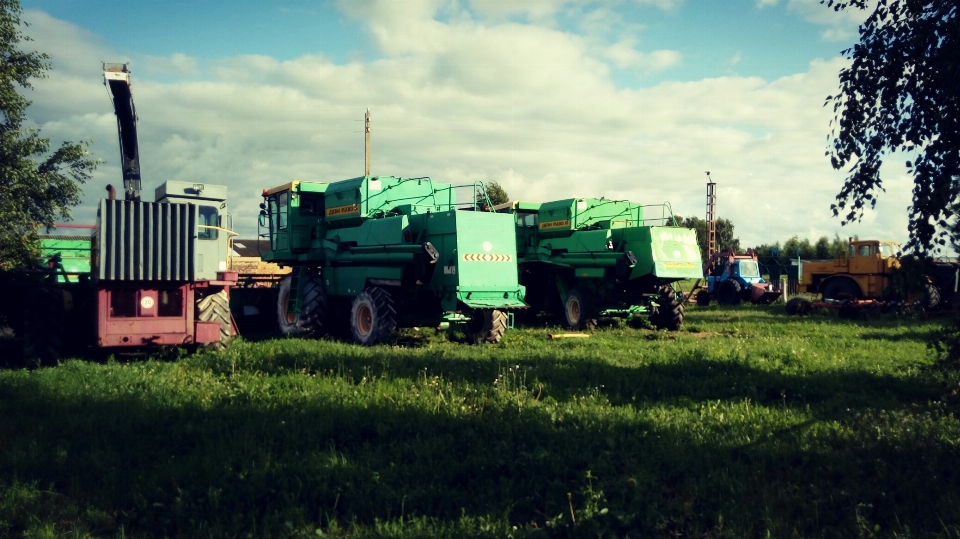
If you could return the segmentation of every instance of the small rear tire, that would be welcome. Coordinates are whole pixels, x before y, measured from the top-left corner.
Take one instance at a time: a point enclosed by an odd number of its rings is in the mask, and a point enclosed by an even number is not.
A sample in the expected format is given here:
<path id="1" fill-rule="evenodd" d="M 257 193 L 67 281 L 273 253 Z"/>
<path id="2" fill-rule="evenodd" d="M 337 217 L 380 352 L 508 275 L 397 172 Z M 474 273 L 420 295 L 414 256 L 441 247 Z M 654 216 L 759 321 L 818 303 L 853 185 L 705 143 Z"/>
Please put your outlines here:
<path id="1" fill-rule="evenodd" d="M 395 307 L 392 298 L 388 292 L 379 287 L 369 287 L 356 296 L 352 302 L 350 318 L 351 333 L 355 342 L 364 346 L 368 346 L 392 340 L 395 336 L 397 327 Z"/>
<path id="2" fill-rule="evenodd" d="M 799 297 L 794 297 L 789 300 L 786 304 L 785 308 L 787 315 L 795 315 L 800 314 L 803 301 L 805 301 Z"/>
<path id="3" fill-rule="evenodd" d="M 475 311 L 474 316 L 468 326 L 468 331 L 467 336 L 472 343 L 479 344 L 488 343 L 495 344 L 500 342 L 507 328 L 507 313 L 503 311 L 494 309 L 484 309 Z"/>
<path id="4" fill-rule="evenodd" d="M 696 301 L 698 306 L 703 307 L 709 306 L 711 301 L 711 297 L 710 293 L 706 290 L 699 290 L 696 296 Z"/>
<path id="5" fill-rule="evenodd" d="M 578 330 L 587 329 L 595 329 L 598 323 L 597 319 L 598 315 L 591 294 L 586 290 L 579 287 L 575 287 L 567 294 L 567 299 L 564 305 L 564 312 L 566 324 L 572 329 Z"/>
<path id="6" fill-rule="evenodd" d="M 684 305 L 674 297 L 663 293 L 658 299 L 659 303 L 658 308 L 651 313 L 650 321 L 655 328 L 659 330 L 664 329 L 671 331 L 678 331 L 682 324 L 684 316 Z"/>

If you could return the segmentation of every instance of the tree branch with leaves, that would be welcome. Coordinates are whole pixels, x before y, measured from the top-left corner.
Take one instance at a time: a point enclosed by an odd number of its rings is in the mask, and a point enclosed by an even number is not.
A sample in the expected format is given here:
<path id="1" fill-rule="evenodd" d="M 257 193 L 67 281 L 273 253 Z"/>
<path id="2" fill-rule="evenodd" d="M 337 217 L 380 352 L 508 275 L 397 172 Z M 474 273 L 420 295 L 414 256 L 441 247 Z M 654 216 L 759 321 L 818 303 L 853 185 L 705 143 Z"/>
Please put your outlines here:
<path id="1" fill-rule="evenodd" d="M 4 225 L 0 230 L 0 270 L 30 265 L 33 261 L 38 241 L 37 226 L 51 226 L 58 220 L 70 220 L 70 208 L 80 203 L 80 184 L 87 182 L 98 163 L 89 158 L 85 143 L 65 142 L 52 152 L 50 139 L 41 138 L 39 129 L 24 126 L 27 108 L 32 103 L 22 95 L 24 91 L 32 89 L 31 80 L 44 77 L 50 68 L 49 55 L 37 52 L 24 52 L 21 47 L 31 39 L 20 31 L 26 24 L 21 20 L 22 8 L 17 0 L 0 0 L 0 220 Z"/>
<path id="2" fill-rule="evenodd" d="M 851 0 L 845 1 L 821 0 L 837 11 L 850 9 L 873 10 L 859 29 L 860 43 L 842 52 L 852 63 L 840 72 L 840 93 L 827 97 L 825 105 L 832 104 L 835 115 L 828 154 L 835 169 L 849 168 L 849 173 L 832 209 L 835 215 L 842 215 L 843 223 L 861 219 L 866 207 L 875 208 L 878 192 L 884 191 L 881 172 L 884 159 L 897 151 L 905 154 L 906 166 L 914 181 L 912 204 L 909 209 L 910 233 L 907 249 L 923 253 L 941 250 L 950 242 L 956 248 L 960 241 L 957 217 L 960 206 L 960 104 L 960 25 L 956 0 Z"/>

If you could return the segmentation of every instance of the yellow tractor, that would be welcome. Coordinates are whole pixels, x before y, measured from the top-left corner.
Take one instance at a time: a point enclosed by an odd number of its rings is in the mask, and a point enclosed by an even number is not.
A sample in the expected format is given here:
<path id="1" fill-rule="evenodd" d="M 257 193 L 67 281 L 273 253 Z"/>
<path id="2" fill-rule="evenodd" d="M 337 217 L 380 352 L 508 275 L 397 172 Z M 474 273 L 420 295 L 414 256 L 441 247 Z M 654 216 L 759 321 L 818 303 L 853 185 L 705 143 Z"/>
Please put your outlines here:
<path id="1" fill-rule="evenodd" d="M 801 276 L 800 287 L 802 291 L 822 294 L 824 300 L 871 299 L 880 299 L 890 284 L 890 280 L 894 270 L 900 267 L 900 262 L 896 255 L 900 250 L 898 242 L 871 240 L 858 241 L 851 238 L 847 252 L 835 260 L 815 261 L 800 261 L 799 275 Z"/>

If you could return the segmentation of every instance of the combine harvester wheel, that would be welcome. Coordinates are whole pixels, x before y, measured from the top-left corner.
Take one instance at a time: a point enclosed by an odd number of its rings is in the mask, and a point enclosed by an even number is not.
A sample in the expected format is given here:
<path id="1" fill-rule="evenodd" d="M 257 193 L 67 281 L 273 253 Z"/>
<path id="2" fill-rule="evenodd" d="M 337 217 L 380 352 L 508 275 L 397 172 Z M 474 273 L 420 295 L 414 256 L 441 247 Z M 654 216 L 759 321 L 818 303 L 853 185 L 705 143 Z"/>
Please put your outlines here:
<path id="1" fill-rule="evenodd" d="M 204 344 L 203 348 L 207 350 L 224 350 L 229 344 L 232 328 L 228 294 L 226 290 L 219 290 L 219 291 L 201 298 L 197 302 L 197 320 L 205 322 L 217 322 L 220 326 L 220 337 L 218 341 Z"/>
<path id="2" fill-rule="evenodd" d="M 327 297 L 320 276 L 311 274 L 303 284 L 304 296 L 300 313 L 291 312 L 288 308 L 288 299 L 291 292 L 292 276 L 288 275 L 281 280 L 278 296 L 278 319 L 281 332 L 286 336 L 321 336 L 326 333 L 327 309 Z"/>
<path id="3" fill-rule="evenodd" d="M 598 315 L 592 299 L 589 292 L 578 287 L 574 287 L 569 293 L 564 308 L 564 312 L 567 325 L 572 329 L 580 330 L 585 329 L 595 329 L 598 323 L 597 319 Z"/>
<path id="4" fill-rule="evenodd" d="M 395 308 L 392 298 L 388 292 L 378 287 L 368 287 L 355 297 L 352 303 L 350 318 L 351 330 L 355 342 L 367 346 L 388 341 L 394 338 L 397 326 Z"/>
<path id="5" fill-rule="evenodd" d="M 474 312 L 475 315 L 468 328 L 468 337 L 472 343 L 486 343 L 495 344 L 500 342 L 507 328 L 507 315 L 504 311 L 492 309 L 485 309 Z"/>

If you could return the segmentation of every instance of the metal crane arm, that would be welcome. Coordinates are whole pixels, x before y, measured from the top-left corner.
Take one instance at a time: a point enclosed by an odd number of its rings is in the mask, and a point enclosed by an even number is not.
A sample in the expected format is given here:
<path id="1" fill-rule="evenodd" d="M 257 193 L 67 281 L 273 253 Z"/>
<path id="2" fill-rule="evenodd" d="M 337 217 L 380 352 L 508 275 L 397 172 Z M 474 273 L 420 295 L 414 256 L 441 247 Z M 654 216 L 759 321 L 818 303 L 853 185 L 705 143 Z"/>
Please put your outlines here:
<path id="1" fill-rule="evenodd" d="M 104 83 L 110 91 L 118 126 L 118 135 L 121 153 L 124 194 L 126 200 L 140 200 L 140 190 L 141 184 L 137 129 L 137 117 L 131 90 L 129 64 L 103 63 Z"/>

